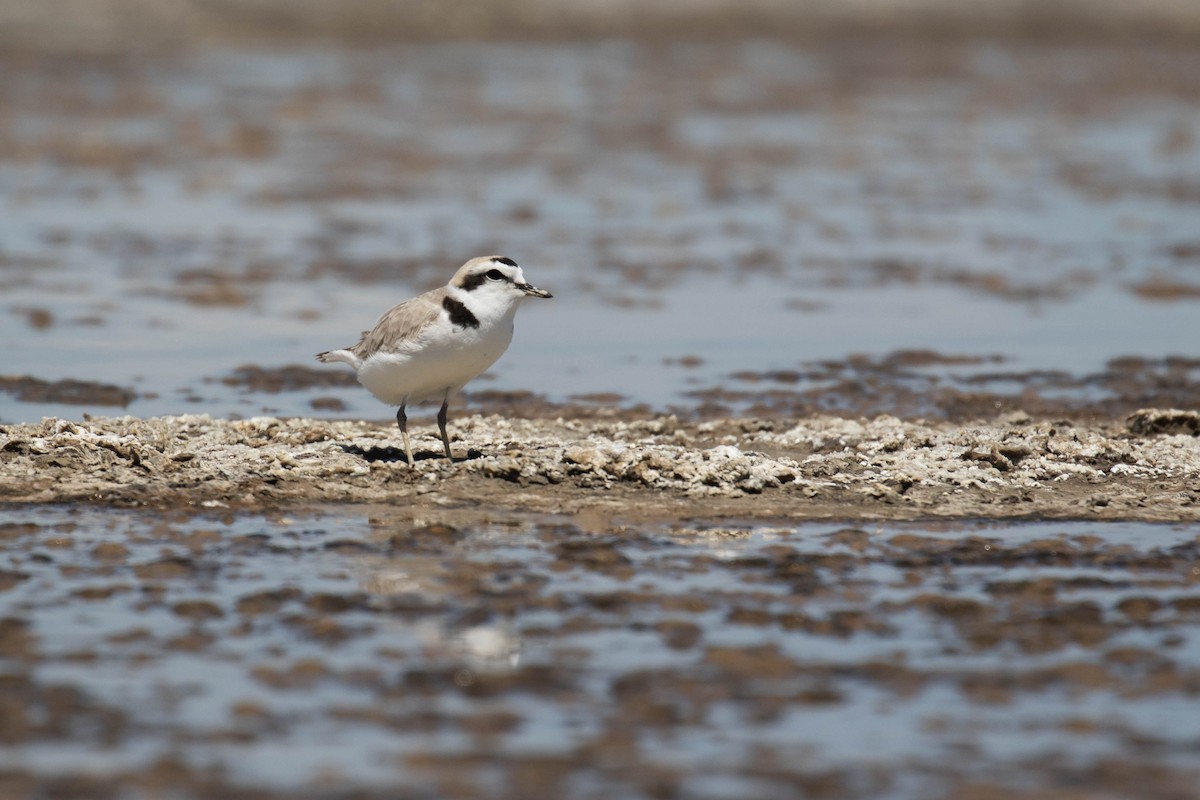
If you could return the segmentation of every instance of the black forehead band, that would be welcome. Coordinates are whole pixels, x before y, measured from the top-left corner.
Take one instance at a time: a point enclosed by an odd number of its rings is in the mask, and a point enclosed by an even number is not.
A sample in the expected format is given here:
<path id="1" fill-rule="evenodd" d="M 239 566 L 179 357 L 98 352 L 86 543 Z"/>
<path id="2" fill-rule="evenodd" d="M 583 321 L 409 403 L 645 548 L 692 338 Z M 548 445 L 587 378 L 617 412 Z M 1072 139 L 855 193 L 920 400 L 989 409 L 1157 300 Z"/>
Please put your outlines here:
<path id="1" fill-rule="evenodd" d="M 507 266 L 514 267 L 514 268 L 519 266 L 515 261 L 510 258 L 506 257 L 496 257 L 492 259 L 493 262 L 502 264 Z"/>

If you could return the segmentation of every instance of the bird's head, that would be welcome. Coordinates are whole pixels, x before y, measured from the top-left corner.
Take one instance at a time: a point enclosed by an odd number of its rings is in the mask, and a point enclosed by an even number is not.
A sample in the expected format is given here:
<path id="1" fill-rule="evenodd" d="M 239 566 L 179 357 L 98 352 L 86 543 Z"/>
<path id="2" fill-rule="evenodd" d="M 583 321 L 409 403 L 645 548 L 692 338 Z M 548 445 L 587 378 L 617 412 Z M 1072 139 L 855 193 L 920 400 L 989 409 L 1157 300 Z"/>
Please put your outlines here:
<path id="1" fill-rule="evenodd" d="M 512 259 L 502 256 L 487 256 L 472 259 L 462 266 L 451 281 L 450 285 L 461 291 L 484 300 L 515 302 L 527 296 L 549 298 L 553 296 L 550 292 L 536 287 L 527 282 L 520 266 Z"/>

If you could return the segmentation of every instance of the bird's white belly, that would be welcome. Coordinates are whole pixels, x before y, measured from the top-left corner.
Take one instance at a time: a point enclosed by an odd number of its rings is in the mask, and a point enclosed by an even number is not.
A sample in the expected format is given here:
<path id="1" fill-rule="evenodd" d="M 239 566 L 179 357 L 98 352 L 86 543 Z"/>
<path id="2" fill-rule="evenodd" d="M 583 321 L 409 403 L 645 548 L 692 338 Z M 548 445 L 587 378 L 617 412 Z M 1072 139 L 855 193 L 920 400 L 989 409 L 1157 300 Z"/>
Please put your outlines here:
<path id="1" fill-rule="evenodd" d="M 424 342 L 421 347 L 393 353 L 378 352 L 370 356 L 358 370 L 358 381 L 381 401 L 397 407 L 404 402 L 413 403 L 428 399 L 441 399 L 447 389 L 456 392 L 466 383 L 488 369 L 507 349 L 512 337 L 512 328 L 510 324 L 479 331 L 472 330 L 460 331 L 443 342 Z"/>

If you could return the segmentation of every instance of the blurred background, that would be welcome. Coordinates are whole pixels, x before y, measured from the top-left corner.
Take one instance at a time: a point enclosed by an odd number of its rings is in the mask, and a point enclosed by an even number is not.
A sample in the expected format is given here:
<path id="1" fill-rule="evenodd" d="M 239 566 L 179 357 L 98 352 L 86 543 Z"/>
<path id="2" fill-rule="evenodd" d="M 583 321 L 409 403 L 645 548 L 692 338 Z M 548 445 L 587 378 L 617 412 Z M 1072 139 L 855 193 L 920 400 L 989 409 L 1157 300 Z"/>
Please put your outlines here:
<path id="1" fill-rule="evenodd" d="M 391 417 L 346 371 L 314 364 L 313 352 L 349 344 L 391 304 L 442 283 L 469 256 L 510 255 L 557 298 L 522 310 L 513 346 L 489 375 L 467 387 L 471 407 L 513 414 L 879 414 L 959 419 L 1008 413 L 1115 415 L 1146 405 L 1196 407 L 1200 324 L 1200 5 L 1186 0 L 1021 2 L 697 0 L 653 3 L 527 0 L 438 4 L 373 0 L 62 0 L 54 3 L 0 2 L 0 422 L 97 413 Z"/>
<path id="2" fill-rule="evenodd" d="M 756 35 L 829 37 L 850 34 L 1074 37 L 1099 35 L 1124 38 L 1149 35 L 1187 40 L 1200 32 L 1200 10 L 1192 0 L 1142 0 L 1136 4 L 1117 0 L 878 0 L 740 0 L 659 0 L 644 4 L 629 0 L 463 0 L 450 4 L 397 0 L 196 0 L 57 0 L 53 4 L 3 0 L 0 4 L 0 33 L 7 48 L 78 53 L 161 52 L 208 45 L 320 42 L 346 46 L 397 42 L 535 38 L 552 41 L 604 37 L 752 36 Z"/>

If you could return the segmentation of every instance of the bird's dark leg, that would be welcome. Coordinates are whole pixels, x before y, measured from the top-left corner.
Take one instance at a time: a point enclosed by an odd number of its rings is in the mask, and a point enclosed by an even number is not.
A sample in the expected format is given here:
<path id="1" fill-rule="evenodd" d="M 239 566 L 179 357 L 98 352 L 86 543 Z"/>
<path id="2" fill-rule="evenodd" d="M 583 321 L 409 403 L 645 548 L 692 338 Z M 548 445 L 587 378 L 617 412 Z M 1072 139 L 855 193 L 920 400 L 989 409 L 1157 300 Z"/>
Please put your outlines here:
<path id="1" fill-rule="evenodd" d="M 396 415 L 397 423 L 401 431 L 406 457 L 409 465 L 414 466 L 414 459 L 412 453 L 409 436 L 407 429 L 406 400 L 400 407 Z"/>
<path id="2" fill-rule="evenodd" d="M 437 420 L 447 459 L 453 461 L 446 427 L 449 392 L 447 389 L 443 403 L 438 413 Z"/>

